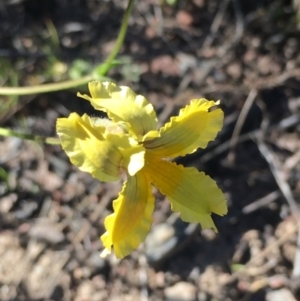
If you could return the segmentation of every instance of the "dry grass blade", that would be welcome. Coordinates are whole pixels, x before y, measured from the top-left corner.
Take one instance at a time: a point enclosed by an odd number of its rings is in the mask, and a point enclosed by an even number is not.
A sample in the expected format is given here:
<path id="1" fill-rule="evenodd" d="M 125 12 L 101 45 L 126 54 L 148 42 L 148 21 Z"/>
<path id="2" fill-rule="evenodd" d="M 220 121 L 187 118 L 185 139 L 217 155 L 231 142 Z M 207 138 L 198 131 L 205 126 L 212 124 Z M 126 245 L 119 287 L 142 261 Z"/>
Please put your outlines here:
<path id="1" fill-rule="evenodd" d="M 281 171 L 281 167 L 278 159 L 275 155 L 261 138 L 257 139 L 257 144 L 259 149 L 261 153 L 268 163 L 271 171 L 282 193 L 286 199 L 291 209 L 292 214 L 298 219 L 299 219 L 299 209 L 293 196 L 293 194 L 289 185 L 285 179 L 282 172 Z"/>
<path id="2" fill-rule="evenodd" d="M 286 235 L 282 236 L 278 239 L 266 247 L 259 253 L 255 256 L 250 259 L 243 267 L 242 269 L 233 273 L 231 277 L 231 281 L 237 278 L 241 274 L 247 273 L 247 269 L 251 267 L 255 263 L 259 260 L 266 258 L 273 249 L 278 248 L 290 239 L 296 232 L 300 224 L 299 221 L 294 227 L 289 229 L 285 234 Z"/>
<path id="3" fill-rule="evenodd" d="M 230 147 L 229 145 L 230 150 L 228 156 L 228 161 L 232 164 L 235 160 L 235 156 L 234 152 L 240 133 L 245 121 L 251 107 L 252 107 L 253 103 L 255 100 L 258 93 L 256 89 L 252 89 L 249 94 L 247 98 L 239 116 L 233 132 L 232 137 L 230 141 Z"/>
<path id="4" fill-rule="evenodd" d="M 258 147 L 261 153 L 269 164 L 270 169 L 273 174 L 276 181 L 282 193 L 285 197 L 290 207 L 292 213 L 295 217 L 298 222 L 298 239 L 297 243 L 298 247 L 296 252 L 293 271 L 293 276 L 300 276 L 300 227 L 299 229 L 300 214 L 299 209 L 295 200 L 293 194 L 289 185 L 285 179 L 281 170 L 280 164 L 278 159 L 275 155 L 269 148 L 263 140 L 261 136 L 257 140 Z"/>
<path id="5" fill-rule="evenodd" d="M 246 206 L 242 209 L 242 211 L 244 214 L 248 214 L 253 212 L 264 206 L 266 206 L 277 199 L 281 194 L 279 190 L 275 191 L 274 191 L 267 195 L 257 200 Z"/>
<path id="6" fill-rule="evenodd" d="M 203 44 L 203 45 L 202 49 L 206 49 L 210 47 L 212 44 L 215 38 L 215 36 L 218 31 L 225 14 L 227 8 L 229 4 L 230 0 L 225 0 L 223 1 L 222 1 L 219 7 L 219 9 L 213 21 L 210 29 L 210 33 L 206 38 Z"/>

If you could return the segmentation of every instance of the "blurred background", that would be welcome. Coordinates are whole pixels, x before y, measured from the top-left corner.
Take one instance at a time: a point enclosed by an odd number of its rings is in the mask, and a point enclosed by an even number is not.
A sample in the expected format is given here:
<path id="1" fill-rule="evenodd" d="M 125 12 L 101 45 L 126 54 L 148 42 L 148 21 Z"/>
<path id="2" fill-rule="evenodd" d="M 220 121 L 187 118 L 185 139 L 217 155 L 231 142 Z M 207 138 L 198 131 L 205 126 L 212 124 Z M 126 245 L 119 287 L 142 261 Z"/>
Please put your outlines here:
<path id="1" fill-rule="evenodd" d="M 226 195 L 230 212 L 224 217 L 213 217 L 220 232 L 201 231 L 198 225 L 188 225 L 171 213 L 168 200 L 156 190 L 157 207 L 153 216 L 154 224 L 146 242 L 137 250 L 119 262 L 112 256 L 102 259 L 99 254 L 103 248 L 98 236 L 104 233 L 103 220 L 112 210 L 111 201 L 118 196 L 122 183 L 101 183 L 73 166 L 59 146 L 43 145 L 10 137 L 0 139 L 0 300 L 147 301 L 231 301 L 300 301 L 300 244 L 299 221 L 300 173 L 300 4 L 298 0 L 176 0 L 167 2 L 156 0 L 136 1 L 124 45 L 118 57 L 119 65 L 110 70 L 109 76 L 120 85 L 127 85 L 140 94 L 145 95 L 157 111 L 160 124 L 165 123 L 193 98 L 220 99 L 225 115 L 224 129 L 206 149 L 176 160 L 186 166 L 195 166 L 215 179 Z M 114 46 L 127 1 L 115 0 L 0 0 L 0 86 L 27 86 L 78 78 L 90 73 L 96 65 L 104 61 Z M 77 91 L 87 92 L 85 86 L 77 89 L 29 96 L 0 96 L 0 126 L 22 132 L 55 137 L 55 119 L 73 113 L 99 115 L 88 103 L 76 97 Z"/>

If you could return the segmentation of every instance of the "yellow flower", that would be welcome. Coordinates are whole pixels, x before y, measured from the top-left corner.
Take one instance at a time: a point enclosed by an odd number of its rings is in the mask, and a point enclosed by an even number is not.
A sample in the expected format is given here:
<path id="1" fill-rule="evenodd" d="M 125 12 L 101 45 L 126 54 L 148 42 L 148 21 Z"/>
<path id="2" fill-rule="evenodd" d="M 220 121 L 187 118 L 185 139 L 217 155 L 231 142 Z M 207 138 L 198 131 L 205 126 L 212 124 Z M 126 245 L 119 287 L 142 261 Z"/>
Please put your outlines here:
<path id="1" fill-rule="evenodd" d="M 73 113 L 67 118 L 58 118 L 57 123 L 57 132 L 60 138 L 62 146 L 73 164 L 83 171 L 88 172 L 101 181 L 117 181 L 124 171 L 128 176 L 118 197 L 113 203 L 114 213 L 105 218 L 106 233 L 101 236 L 105 249 L 103 255 L 110 253 L 112 247 L 117 258 L 122 258 L 138 247 L 144 240 L 151 227 L 155 200 L 152 194 L 152 184 L 159 189 L 161 193 L 167 196 L 171 203 L 172 210 L 181 214 L 181 218 L 187 222 L 199 222 L 203 228 L 212 228 L 217 231 L 211 216 L 211 212 L 221 216 L 227 213 L 225 197 L 214 181 L 208 176 L 194 168 L 187 168 L 170 161 L 170 159 L 195 152 L 199 148 L 205 148 L 209 141 L 213 141 L 223 125 L 223 113 L 221 109 L 210 109 L 219 103 L 202 99 L 194 99 L 164 126 L 157 130 L 157 117 L 152 105 L 142 95 L 136 95 L 129 87 L 119 86 L 110 82 L 100 82 L 95 81 L 88 83 L 91 96 L 78 94 L 82 98 L 88 100 L 95 109 L 106 112 L 110 119 L 91 118 L 84 114 L 81 118 L 77 113 Z"/>

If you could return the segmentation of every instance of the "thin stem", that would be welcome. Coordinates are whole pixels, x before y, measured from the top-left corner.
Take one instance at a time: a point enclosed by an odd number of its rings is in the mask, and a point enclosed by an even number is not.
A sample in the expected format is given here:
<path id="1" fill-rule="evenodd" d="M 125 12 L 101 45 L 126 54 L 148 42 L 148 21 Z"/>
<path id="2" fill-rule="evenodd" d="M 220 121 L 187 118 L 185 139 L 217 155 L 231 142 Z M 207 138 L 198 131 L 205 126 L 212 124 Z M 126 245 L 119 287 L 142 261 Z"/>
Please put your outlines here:
<path id="1" fill-rule="evenodd" d="M 94 79 L 94 75 L 88 75 L 86 76 L 76 80 L 69 80 L 61 82 L 55 83 L 50 83 L 41 85 L 24 87 L 0 87 L 0 95 L 27 95 L 43 93 L 50 92 L 58 91 L 68 89 L 85 84 Z"/>
<path id="2" fill-rule="evenodd" d="M 25 87 L 0 87 L 0 95 L 27 95 L 58 91 L 73 88 L 85 84 L 94 79 L 98 77 L 105 76 L 109 70 L 112 63 L 119 51 L 122 46 L 127 31 L 129 18 L 132 10 L 133 6 L 135 0 L 129 0 L 128 5 L 126 9 L 122 23 L 117 40 L 115 44 L 114 48 L 104 63 L 99 66 L 95 68 L 95 72 L 79 79 L 75 80 L 69 80 L 61 82 L 55 83 L 50 83 L 41 85 Z"/>
<path id="3" fill-rule="evenodd" d="M 21 138 L 22 139 L 34 141 L 40 143 L 44 143 L 54 145 L 58 145 L 60 144 L 60 140 L 58 138 L 50 137 L 46 137 L 35 135 L 22 133 L 16 132 L 12 130 L 3 128 L 0 127 L 0 136 L 13 137 Z"/>
<path id="4" fill-rule="evenodd" d="M 102 76 L 106 75 L 110 68 L 110 66 L 120 50 L 123 44 L 126 34 L 127 31 L 129 18 L 131 14 L 135 0 L 129 0 L 122 22 L 121 26 L 116 43 L 115 44 L 114 48 L 107 59 L 106 60 L 97 70 Z"/>

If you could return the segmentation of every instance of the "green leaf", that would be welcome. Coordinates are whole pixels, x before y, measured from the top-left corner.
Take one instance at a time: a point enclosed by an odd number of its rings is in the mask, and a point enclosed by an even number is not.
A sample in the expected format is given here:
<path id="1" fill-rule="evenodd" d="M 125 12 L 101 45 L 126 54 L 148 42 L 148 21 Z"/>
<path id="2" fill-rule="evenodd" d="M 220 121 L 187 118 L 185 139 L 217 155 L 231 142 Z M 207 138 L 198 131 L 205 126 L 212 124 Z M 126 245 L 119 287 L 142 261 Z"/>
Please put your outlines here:
<path id="1" fill-rule="evenodd" d="M 242 271 L 240 270 L 244 269 L 245 265 L 243 264 L 239 264 L 235 263 L 237 264 L 231 264 L 231 265 L 230 267 L 232 272 Z"/>
<path id="2" fill-rule="evenodd" d="M 177 2 L 177 0 L 166 0 L 167 4 L 168 4 L 172 6 L 176 4 Z"/>
<path id="3" fill-rule="evenodd" d="M 8 172 L 7 174 L 6 170 L 1 167 L 0 168 L 0 179 L 7 183 L 8 179 Z"/>

